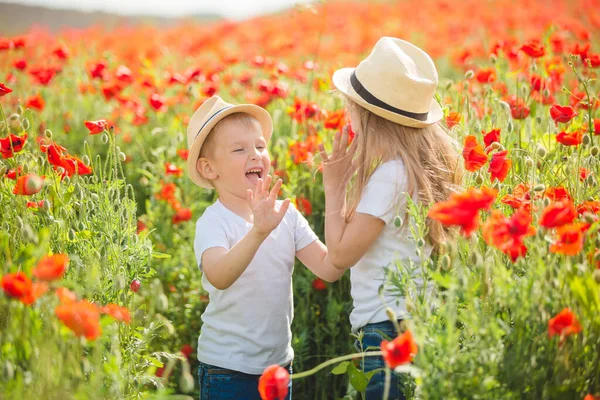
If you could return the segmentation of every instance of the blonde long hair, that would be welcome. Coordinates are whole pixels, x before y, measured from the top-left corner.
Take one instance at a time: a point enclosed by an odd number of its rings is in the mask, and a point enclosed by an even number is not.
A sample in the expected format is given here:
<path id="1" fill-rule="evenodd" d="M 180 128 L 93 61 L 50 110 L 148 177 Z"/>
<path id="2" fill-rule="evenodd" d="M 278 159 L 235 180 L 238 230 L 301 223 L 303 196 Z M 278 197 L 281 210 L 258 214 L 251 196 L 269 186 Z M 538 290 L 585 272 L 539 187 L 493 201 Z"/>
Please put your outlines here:
<path id="1" fill-rule="evenodd" d="M 371 112 L 345 96 L 344 97 L 349 114 L 354 118 L 353 130 L 358 133 L 357 137 L 358 143 L 356 158 L 358 169 L 348 192 L 347 205 L 345 216 L 347 221 L 354 215 L 364 188 L 377 166 L 387 161 L 401 158 L 407 175 L 408 193 L 412 198 L 417 190 L 418 202 L 426 207 L 437 202 L 447 200 L 450 194 L 458 189 L 461 182 L 462 171 L 458 161 L 458 153 L 453 140 L 439 124 L 434 124 L 424 128 L 413 128 L 394 123 Z M 449 237 L 450 232 L 442 226 L 440 222 L 427 218 L 427 239 L 436 252 Z"/>

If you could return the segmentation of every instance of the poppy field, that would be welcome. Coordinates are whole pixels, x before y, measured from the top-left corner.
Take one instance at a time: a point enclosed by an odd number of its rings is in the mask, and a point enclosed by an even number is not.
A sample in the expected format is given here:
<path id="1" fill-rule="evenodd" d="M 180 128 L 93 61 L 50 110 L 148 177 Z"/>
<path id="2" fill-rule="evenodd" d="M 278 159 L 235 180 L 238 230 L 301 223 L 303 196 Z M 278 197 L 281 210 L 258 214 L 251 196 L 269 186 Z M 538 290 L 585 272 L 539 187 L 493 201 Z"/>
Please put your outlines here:
<path id="1" fill-rule="evenodd" d="M 186 176 L 186 127 L 195 109 L 214 93 L 233 103 L 253 103 L 268 109 L 275 128 L 269 146 L 273 174 L 284 180 L 281 198 L 289 197 L 322 239 L 325 206 L 318 145 L 330 146 L 334 135 L 348 123 L 340 98 L 332 91 L 331 74 L 338 68 L 357 65 L 381 36 L 400 37 L 426 50 L 436 62 L 440 79 L 436 97 L 444 109 L 443 125 L 456 142 L 464 190 L 428 208 L 411 205 L 408 210 L 414 237 L 425 237 L 425 218 L 434 218 L 456 230 L 456 238 L 430 259 L 422 259 L 423 273 L 434 289 L 429 295 L 410 278 L 412 265 L 400 262 L 389 268 L 385 285 L 405 297 L 413 319 L 402 323 L 403 336 L 381 348 L 390 370 L 403 375 L 408 399 L 600 399 L 600 106 L 598 76 L 600 72 L 600 14 L 590 12 L 600 6 L 596 0 L 488 1 L 409 0 L 343 3 L 327 1 L 245 21 L 196 24 L 190 21 L 168 28 L 145 26 L 50 31 L 35 27 L 14 36 L 0 37 L 0 399 L 96 399 L 198 399 L 195 348 L 207 299 L 193 252 L 195 221 L 216 198 L 213 192 L 195 186 Z M 361 371 L 348 318 L 352 306 L 348 273 L 335 284 L 321 281 L 298 263 L 294 271 L 293 396 L 299 399 L 360 399 L 370 376 Z M 263 385 L 275 388 L 282 377 L 269 370 Z M 264 389 L 264 398 L 275 399 L 278 391 Z"/>

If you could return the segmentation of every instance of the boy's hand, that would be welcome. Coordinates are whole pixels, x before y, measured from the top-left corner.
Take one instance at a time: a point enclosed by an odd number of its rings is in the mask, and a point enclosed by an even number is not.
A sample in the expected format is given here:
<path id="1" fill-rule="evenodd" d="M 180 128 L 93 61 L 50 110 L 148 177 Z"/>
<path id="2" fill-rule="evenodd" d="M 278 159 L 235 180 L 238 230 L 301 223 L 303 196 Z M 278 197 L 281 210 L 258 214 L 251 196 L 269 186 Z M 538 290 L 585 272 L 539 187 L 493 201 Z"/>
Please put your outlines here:
<path id="1" fill-rule="evenodd" d="M 343 127 L 342 134 L 338 131 L 335 136 L 331 155 L 327 154 L 322 144 L 319 145 L 320 154 L 322 159 L 324 187 L 339 190 L 345 188 L 356 169 L 356 165 L 353 161 L 354 154 L 356 153 L 358 141 L 356 137 L 348 148 L 348 126 Z"/>
<path id="2" fill-rule="evenodd" d="M 282 185 L 282 180 L 280 179 L 277 181 L 269 193 L 269 188 L 272 179 L 269 174 L 264 181 L 258 179 L 255 190 L 248 189 L 247 194 L 247 200 L 253 212 L 253 228 L 255 232 L 262 236 L 267 236 L 278 226 L 288 209 L 290 202 L 289 198 L 284 200 L 279 210 L 274 209 L 278 193 Z"/>

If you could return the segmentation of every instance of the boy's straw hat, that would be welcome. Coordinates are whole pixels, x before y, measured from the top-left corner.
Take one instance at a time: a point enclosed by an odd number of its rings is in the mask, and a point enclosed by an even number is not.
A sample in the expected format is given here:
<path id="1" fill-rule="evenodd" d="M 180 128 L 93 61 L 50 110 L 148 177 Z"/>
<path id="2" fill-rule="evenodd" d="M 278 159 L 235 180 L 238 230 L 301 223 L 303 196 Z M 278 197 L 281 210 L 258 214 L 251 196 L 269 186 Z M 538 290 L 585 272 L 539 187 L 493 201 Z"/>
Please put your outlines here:
<path id="1" fill-rule="evenodd" d="M 209 180 L 203 178 L 196 168 L 197 160 L 199 156 L 202 145 L 213 127 L 221 120 L 228 115 L 235 113 L 247 113 L 257 119 L 261 126 L 265 140 L 269 141 L 273 128 L 272 120 L 270 114 L 264 109 L 258 106 L 251 104 L 234 105 L 226 102 L 218 96 L 212 96 L 203 103 L 195 112 L 190 120 L 187 130 L 188 148 L 189 152 L 187 162 L 188 175 L 193 182 L 204 188 L 213 188 Z"/>
<path id="2" fill-rule="evenodd" d="M 405 126 L 414 127 L 423 127 L 431 125 L 439 121 L 443 116 L 442 108 L 433 97 L 438 83 L 438 77 L 435 65 L 429 55 L 419 48 L 403 40 L 390 37 L 382 37 L 376 44 L 370 55 L 355 68 L 344 68 L 336 71 L 333 75 L 333 83 L 338 89 L 360 105 L 372 112 L 384 118 Z"/>

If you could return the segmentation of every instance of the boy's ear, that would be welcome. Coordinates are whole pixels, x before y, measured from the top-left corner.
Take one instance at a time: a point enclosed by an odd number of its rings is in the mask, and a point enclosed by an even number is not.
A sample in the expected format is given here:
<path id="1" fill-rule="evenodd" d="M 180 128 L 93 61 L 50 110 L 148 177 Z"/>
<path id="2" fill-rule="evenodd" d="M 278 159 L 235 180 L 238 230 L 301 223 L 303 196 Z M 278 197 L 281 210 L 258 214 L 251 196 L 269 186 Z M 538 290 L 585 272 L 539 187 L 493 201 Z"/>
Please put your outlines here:
<path id="1" fill-rule="evenodd" d="M 202 157 L 197 160 L 196 167 L 199 173 L 206 179 L 213 180 L 217 178 L 217 173 L 213 167 L 213 166 L 209 159 L 205 158 L 206 157 Z"/>

